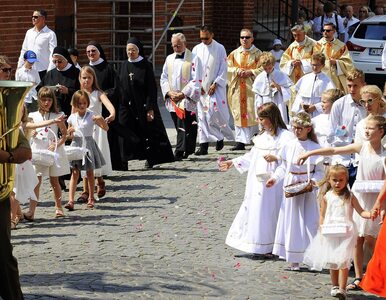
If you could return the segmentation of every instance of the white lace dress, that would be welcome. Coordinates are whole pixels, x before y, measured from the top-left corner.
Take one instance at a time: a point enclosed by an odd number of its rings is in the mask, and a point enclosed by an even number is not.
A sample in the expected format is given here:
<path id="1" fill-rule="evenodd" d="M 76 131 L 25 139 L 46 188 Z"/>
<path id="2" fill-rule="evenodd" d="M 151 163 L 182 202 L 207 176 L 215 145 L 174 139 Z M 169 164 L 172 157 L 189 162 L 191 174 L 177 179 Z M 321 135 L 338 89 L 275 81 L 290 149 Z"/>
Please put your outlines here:
<path id="1" fill-rule="evenodd" d="M 94 174 L 96 177 L 107 176 L 112 174 L 112 166 L 111 162 L 110 149 L 108 141 L 107 132 L 98 126 L 94 125 L 93 137 L 103 155 L 106 164 L 99 169 L 94 169 Z M 102 103 L 100 99 L 101 91 L 94 90 L 90 95 L 90 105 L 88 109 L 95 113 L 97 115 L 102 115 Z"/>
<path id="2" fill-rule="evenodd" d="M 324 224 L 343 223 L 348 226 L 348 231 L 345 237 L 332 237 L 321 234 L 321 230 L 319 229 L 317 234 L 313 239 L 305 252 L 303 262 L 314 270 L 330 269 L 339 270 L 337 269 L 349 268 L 352 260 L 357 237 L 357 230 L 353 220 L 353 209 L 351 199 L 345 201 L 342 196 L 337 195 L 332 191 L 328 191 L 325 196 L 327 206 L 324 220 Z M 354 214 L 360 217 L 357 213 Z"/>

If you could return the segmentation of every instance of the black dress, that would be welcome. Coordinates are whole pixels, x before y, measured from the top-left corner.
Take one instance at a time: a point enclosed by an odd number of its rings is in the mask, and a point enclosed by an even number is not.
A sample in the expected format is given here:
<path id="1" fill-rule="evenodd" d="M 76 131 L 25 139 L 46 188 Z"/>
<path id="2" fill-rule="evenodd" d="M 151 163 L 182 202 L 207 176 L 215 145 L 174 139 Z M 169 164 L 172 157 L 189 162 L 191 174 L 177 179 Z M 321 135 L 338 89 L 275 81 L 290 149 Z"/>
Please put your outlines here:
<path id="1" fill-rule="evenodd" d="M 122 146 L 122 155 L 126 160 L 139 159 L 146 159 L 150 166 L 174 161 L 174 157 L 170 143 L 162 119 L 157 102 L 157 89 L 152 64 L 145 59 L 138 62 L 133 62 L 125 61 L 120 66 L 119 75 L 121 92 L 119 118 L 120 124 L 126 128 L 134 136 L 130 139 L 124 139 Z M 147 113 L 150 109 L 154 111 L 154 118 L 152 122 L 147 122 Z M 136 138 L 140 138 L 138 143 L 133 142 Z"/>
<path id="2" fill-rule="evenodd" d="M 105 93 L 108 98 L 113 105 L 116 111 L 116 120 L 109 124 L 109 129 L 107 133 L 110 150 L 111 158 L 112 170 L 119 170 L 123 171 L 127 170 L 127 162 L 125 163 L 120 154 L 120 148 L 119 137 L 124 133 L 120 129 L 118 120 L 119 116 L 119 95 L 117 85 L 117 75 L 112 64 L 104 61 L 97 65 L 90 65 L 94 70 L 96 74 L 97 79 L 99 86 Z M 109 113 L 106 108 L 102 105 L 102 113 L 103 117 L 108 117 Z"/>
<path id="3" fill-rule="evenodd" d="M 36 89 L 38 92 L 40 88 L 44 86 L 54 86 L 58 84 L 62 85 L 68 88 L 68 94 L 62 94 L 56 91 L 55 90 L 55 95 L 57 99 L 58 103 L 59 109 L 65 113 L 65 115 L 70 116 L 71 114 L 71 100 L 73 95 L 76 91 L 80 89 L 80 84 L 78 79 L 79 77 L 79 71 L 76 67 L 72 66 L 68 70 L 64 71 L 58 71 L 57 69 L 53 69 L 47 72 L 42 80 L 37 87 Z"/>

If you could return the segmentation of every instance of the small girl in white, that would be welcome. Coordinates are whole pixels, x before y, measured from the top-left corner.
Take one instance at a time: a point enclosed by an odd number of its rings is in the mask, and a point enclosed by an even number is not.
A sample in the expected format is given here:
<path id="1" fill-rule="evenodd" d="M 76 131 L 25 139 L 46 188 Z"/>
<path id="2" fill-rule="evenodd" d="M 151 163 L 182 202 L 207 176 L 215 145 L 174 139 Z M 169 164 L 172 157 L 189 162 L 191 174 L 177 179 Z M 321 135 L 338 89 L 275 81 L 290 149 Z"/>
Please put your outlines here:
<path id="1" fill-rule="evenodd" d="M 95 203 L 94 192 L 94 169 L 98 169 L 105 165 L 105 161 L 101 152 L 93 137 L 94 123 L 104 130 L 108 131 L 108 125 L 102 116 L 96 114 L 89 110 L 90 100 L 87 92 L 79 90 L 80 91 L 75 92 L 72 98 L 71 104 L 75 112 L 71 114 L 68 120 L 69 127 L 68 132 L 73 138 L 71 145 L 80 147 L 82 144 L 82 137 L 76 135 L 75 131 L 80 131 L 83 135 L 86 141 L 86 147 L 88 151 L 83 160 L 71 161 L 72 173 L 69 189 L 69 201 L 64 207 L 70 211 L 74 211 L 74 200 L 77 183 L 80 174 L 80 170 L 85 170 L 88 181 L 89 196 L 87 206 L 89 208 L 93 208 Z"/>
<path id="2" fill-rule="evenodd" d="M 373 215 L 368 211 L 364 211 L 357 199 L 350 191 L 348 187 L 348 182 L 349 176 L 347 168 L 342 165 L 338 164 L 330 167 L 326 174 L 324 179 L 319 183 L 321 190 L 319 194 L 320 202 L 320 226 L 331 224 L 339 224 L 339 226 L 346 226 L 347 233 L 341 237 L 329 235 L 320 230 L 311 242 L 304 255 L 304 263 L 310 266 L 312 269 L 320 271 L 324 268 L 330 269 L 331 282 L 332 282 L 331 296 L 341 299 L 345 299 L 349 267 L 353 258 L 357 235 L 357 229 L 353 220 L 353 208 L 364 218 L 368 219 Z"/>

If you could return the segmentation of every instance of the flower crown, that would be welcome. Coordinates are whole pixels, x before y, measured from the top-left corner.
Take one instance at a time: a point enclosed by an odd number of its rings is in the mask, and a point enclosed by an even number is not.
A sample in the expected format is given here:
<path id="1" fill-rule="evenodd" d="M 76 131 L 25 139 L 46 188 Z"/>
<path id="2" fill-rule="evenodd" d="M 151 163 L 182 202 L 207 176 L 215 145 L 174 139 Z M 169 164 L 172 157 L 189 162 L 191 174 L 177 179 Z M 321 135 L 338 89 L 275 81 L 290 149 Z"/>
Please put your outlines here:
<path id="1" fill-rule="evenodd" d="M 312 125 L 312 123 L 310 121 L 302 119 L 298 117 L 293 117 L 292 119 L 292 123 L 294 123 L 300 125 L 304 127 L 311 127 Z"/>

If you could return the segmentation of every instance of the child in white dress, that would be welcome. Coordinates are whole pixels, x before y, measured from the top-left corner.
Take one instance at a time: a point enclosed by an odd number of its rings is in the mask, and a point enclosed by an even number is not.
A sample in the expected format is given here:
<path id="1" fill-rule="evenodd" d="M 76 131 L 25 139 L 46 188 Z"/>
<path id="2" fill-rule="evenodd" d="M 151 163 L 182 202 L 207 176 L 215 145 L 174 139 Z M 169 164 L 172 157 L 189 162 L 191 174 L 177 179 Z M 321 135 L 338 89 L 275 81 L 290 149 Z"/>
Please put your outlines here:
<path id="1" fill-rule="evenodd" d="M 94 194 L 94 170 L 102 167 L 106 163 L 101 152 L 93 137 L 94 124 L 100 126 L 103 130 L 108 131 L 108 126 L 102 115 L 97 115 L 88 109 L 90 101 L 87 91 L 80 91 L 75 92 L 72 98 L 71 104 L 75 112 L 68 119 L 69 128 L 68 131 L 73 140 L 70 146 L 81 147 L 83 142 L 83 137 L 85 138 L 86 143 L 87 153 L 82 160 L 77 160 L 71 161 L 72 172 L 69 189 L 69 201 L 64 207 L 70 211 L 74 211 L 74 200 L 76 188 L 81 169 L 82 170 L 86 171 L 86 174 L 88 182 L 89 195 L 87 205 L 88 208 L 94 208 L 95 201 Z M 77 136 L 75 131 L 80 131 L 83 136 Z"/>
<path id="2" fill-rule="evenodd" d="M 363 144 L 355 143 L 343 147 L 327 148 L 323 148 L 305 153 L 299 156 L 298 160 L 300 164 L 311 155 L 329 155 L 359 153 L 360 157 L 356 180 L 353 186 L 353 190 L 358 190 L 356 186 L 362 185 L 363 191 L 354 193 L 358 200 L 360 205 L 366 210 L 371 210 L 376 200 L 379 191 L 371 190 L 371 186 L 374 186 L 374 182 L 386 179 L 385 170 L 385 161 L 386 153 L 381 141 L 386 131 L 386 122 L 384 116 L 369 116 L 366 121 L 365 136 L 366 140 Z M 372 254 L 380 228 L 380 222 L 381 220 L 379 216 L 373 221 L 369 220 L 364 220 L 355 214 L 353 219 L 358 229 L 357 245 L 355 249 L 354 256 L 355 280 L 347 286 L 347 289 L 352 290 L 360 289 L 359 284 L 362 278 L 363 273 L 364 246 L 365 242 Z"/>
<path id="3" fill-rule="evenodd" d="M 319 211 L 316 196 L 316 187 L 311 191 L 291 197 L 283 198 L 279 214 L 274 245 L 272 253 L 289 262 L 290 262 L 290 270 L 298 271 L 300 268 L 299 264 L 303 261 L 304 252 L 312 239 L 317 234 L 319 215 Z M 297 163 L 297 158 L 299 154 L 310 150 L 317 149 L 320 147 L 314 134 L 310 116 L 304 112 L 300 112 L 292 118 L 292 126 L 294 133 L 297 138 L 289 142 L 282 148 L 280 153 L 282 160 L 280 165 L 271 177 L 265 185 L 270 188 L 284 179 L 283 186 L 285 187 L 289 185 L 310 180 L 313 186 L 323 177 L 323 169 L 315 157 L 309 161 L 309 173 L 307 167 Z"/>
<path id="4" fill-rule="evenodd" d="M 41 165 L 35 163 L 34 166 L 39 182 L 35 189 L 36 198 L 39 199 L 40 191 L 40 187 L 42 180 L 42 176 L 49 176 L 55 199 L 55 217 L 62 217 L 64 216 L 61 203 L 62 197 L 62 192 L 58 178 L 59 176 L 66 175 L 70 173 L 69 163 L 64 148 L 64 144 L 66 139 L 67 131 L 65 123 L 65 117 L 62 113 L 58 111 L 56 98 L 53 90 L 47 87 L 43 87 L 39 90 L 38 97 L 38 111 L 30 113 L 29 116 L 33 121 L 26 124 L 26 129 L 35 129 L 31 145 L 32 153 L 35 150 L 40 150 L 38 146 L 46 143 L 41 141 L 47 141 L 47 149 L 53 152 L 56 146 L 57 158 L 54 164 L 49 167 Z M 28 213 L 24 214 L 25 219 L 33 222 L 35 209 L 36 205 L 32 204 Z M 50 129 L 56 134 L 60 130 L 61 136 L 57 141 L 56 145 L 51 132 Z"/>
<path id="5" fill-rule="evenodd" d="M 273 102 L 263 104 L 258 111 L 259 121 L 263 129 L 261 133 L 253 139 L 254 145 L 249 153 L 235 159 L 222 162 L 219 166 L 221 171 L 225 171 L 234 166 L 241 173 L 248 171 L 244 200 L 231 226 L 226 239 L 226 244 L 239 250 L 249 253 L 269 255 L 272 252 L 276 229 L 278 215 L 282 199 L 282 183 L 277 184 L 274 188 L 266 189 L 265 182 L 275 170 L 281 159 L 279 155 L 280 149 L 290 141 L 295 138 L 293 134 L 287 130 L 278 108 Z"/>
<path id="6" fill-rule="evenodd" d="M 81 89 L 86 91 L 89 95 L 90 101 L 90 105 L 88 109 L 98 115 L 102 115 L 102 103 L 110 114 L 105 120 L 107 124 L 114 121 L 116 113 L 114 107 L 104 92 L 99 87 L 94 69 L 89 66 L 82 67 L 79 77 L 79 80 L 81 85 Z M 110 153 L 110 149 L 108 141 L 107 132 L 98 126 L 94 126 L 93 137 L 102 153 L 106 163 L 102 168 L 94 170 L 94 175 L 97 181 L 97 195 L 99 199 L 104 196 L 106 192 L 105 182 L 102 176 L 107 176 L 112 174 L 112 167 Z M 86 176 L 83 180 L 83 192 L 79 199 L 87 200 L 88 194 L 89 194 Z"/>
<path id="7" fill-rule="evenodd" d="M 311 242 L 304 255 L 304 263 L 314 270 L 330 269 L 331 282 L 332 282 L 331 296 L 343 298 L 346 296 L 346 288 L 349 268 L 352 260 L 357 237 L 357 229 L 353 220 L 353 207 L 361 217 L 369 219 L 372 215 L 369 211 L 364 211 L 357 199 L 350 191 L 348 187 L 348 170 L 342 165 L 337 164 L 330 167 L 327 172 L 325 178 L 319 183 L 321 190 L 319 194 L 320 202 L 320 226 L 339 226 L 344 228 L 345 233 L 333 235 L 327 235 L 321 227 L 316 236 Z"/>
<path id="8" fill-rule="evenodd" d="M 344 94 L 341 90 L 337 89 L 328 89 L 322 93 L 321 102 L 322 109 L 323 113 L 320 114 L 313 118 L 312 119 L 313 127 L 319 143 L 321 147 L 331 147 L 334 137 L 334 132 L 331 126 L 331 122 L 329 119 L 330 114 L 333 103 L 338 99 L 344 96 Z"/>

